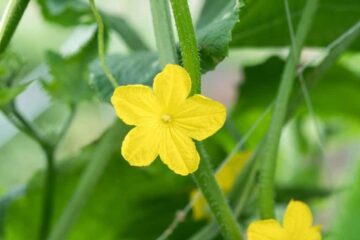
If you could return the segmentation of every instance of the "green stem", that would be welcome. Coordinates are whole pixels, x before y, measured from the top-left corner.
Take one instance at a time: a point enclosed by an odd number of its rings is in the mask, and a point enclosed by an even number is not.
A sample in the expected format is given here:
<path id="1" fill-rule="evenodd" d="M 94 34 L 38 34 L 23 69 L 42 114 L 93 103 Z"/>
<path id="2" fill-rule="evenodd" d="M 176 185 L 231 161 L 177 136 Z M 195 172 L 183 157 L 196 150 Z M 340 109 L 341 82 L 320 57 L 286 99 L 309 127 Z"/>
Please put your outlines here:
<path id="1" fill-rule="evenodd" d="M 93 154 L 85 171 L 82 175 L 79 183 L 74 193 L 59 219 L 50 235 L 49 240 L 61 240 L 66 239 L 71 229 L 88 200 L 91 193 L 102 174 L 108 162 L 113 154 L 118 148 L 119 139 L 123 138 L 127 131 L 127 128 L 119 122 L 116 122 L 113 126 L 108 129 L 99 142 Z"/>
<path id="2" fill-rule="evenodd" d="M 1 19 L 0 26 L 0 54 L 2 54 L 8 45 L 20 21 L 29 2 L 29 0 L 10 0 L 7 5 Z"/>
<path id="3" fill-rule="evenodd" d="M 262 148 L 263 142 L 262 142 L 249 160 L 249 164 L 241 172 L 236 179 L 229 196 L 229 201 L 235 208 L 235 212 L 236 216 L 239 216 L 249 196 L 249 191 L 246 189 L 254 189 L 250 186 L 256 185 L 256 174 L 259 170 L 258 158 L 259 152 L 262 152 Z M 336 47 L 332 48 L 326 58 L 316 68 L 306 75 L 305 82 L 309 88 L 314 85 L 317 80 L 321 79 L 321 77 L 337 60 L 349 47 L 353 43 L 360 37 L 360 22 L 358 22 L 352 29 L 351 33 L 343 36 Z M 215 222 L 212 221 L 192 237 L 190 238 L 191 240 L 212 239 L 218 234 L 219 230 Z M 303 96 L 300 89 L 297 97 L 292 100 L 290 107 L 287 112 L 286 122 L 289 120 L 303 100 Z"/>
<path id="4" fill-rule="evenodd" d="M 171 63 L 176 64 L 178 60 L 177 55 L 176 48 L 171 21 L 169 7 L 167 0 L 150 0 L 152 16 L 155 35 L 157 49 L 158 49 L 160 64 L 163 68 L 166 64 Z"/>
<path id="5" fill-rule="evenodd" d="M 46 240 L 50 230 L 53 211 L 53 207 L 55 196 L 56 172 L 54 155 L 58 145 L 67 131 L 73 119 L 76 107 L 75 106 L 71 107 L 71 111 L 69 116 L 62 129 L 55 143 L 52 143 L 43 138 L 31 124 L 21 113 L 17 108 L 15 102 L 10 103 L 10 111 L 7 115 L 9 119 L 17 128 L 25 133 L 40 145 L 45 155 L 46 161 L 46 168 L 44 184 L 42 207 L 42 215 L 39 232 L 39 240 Z"/>
<path id="6" fill-rule="evenodd" d="M 112 74 L 106 62 L 105 52 L 104 33 L 104 24 L 102 18 L 100 14 L 97 10 L 95 5 L 94 0 L 89 0 L 89 3 L 92 11 L 97 22 L 98 28 L 98 52 L 100 60 L 101 65 L 104 72 L 110 82 L 115 89 L 118 85 L 118 84 L 116 80 Z"/>
<path id="7" fill-rule="evenodd" d="M 257 154 L 258 150 L 255 151 L 247 162 L 245 166 L 240 173 L 237 178 L 235 182 L 229 195 L 229 201 L 231 205 L 234 210 L 235 216 L 239 217 L 253 189 L 254 189 L 255 183 L 256 174 L 258 170 L 258 163 Z M 199 240 L 206 239 L 210 240 L 216 237 L 219 231 L 219 227 L 217 225 L 215 221 L 212 221 L 204 227 L 190 238 L 190 240 Z M 261 149 L 261 143 L 256 149 Z"/>
<path id="8" fill-rule="evenodd" d="M 294 81 L 296 68 L 299 60 L 300 51 L 303 45 L 312 21 L 312 19 L 316 11 L 318 0 L 307 0 L 298 28 L 294 44 L 290 51 L 283 73 L 280 85 L 276 99 L 273 113 L 265 145 L 261 152 L 259 157 L 262 162 L 260 178 L 260 211 L 263 219 L 274 218 L 274 182 L 276 166 L 276 159 L 281 132 L 285 120 L 290 93 L 291 93 Z"/>
<path id="9" fill-rule="evenodd" d="M 242 239 L 241 232 L 235 217 L 232 212 L 230 207 L 227 202 L 225 196 L 218 185 L 215 178 L 208 159 L 207 154 L 200 142 L 196 144 L 197 146 L 201 159 L 199 168 L 193 175 L 194 178 L 203 195 L 207 200 L 209 206 L 213 213 L 221 231 L 223 235 L 224 239 L 234 239 L 232 240 Z"/>
<path id="10" fill-rule="evenodd" d="M 66 120 L 54 144 L 55 148 L 59 145 L 65 136 L 73 121 L 76 114 L 77 106 L 73 104 L 71 104 L 70 107 L 70 111 L 69 115 Z"/>
<path id="11" fill-rule="evenodd" d="M 38 132 L 26 118 L 21 114 L 16 105 L 15 102 L 12 102 L 11 105 L 11 113 L 20 125 L 16 125 L 20 127 L 21 131 L 22 130 L 31 138 L 35 141 L 38 142 L 41 147 L 44 151 L 48 148 L 52 148 L 51 144 L 47 142 L 45 138 Z"/>
<path id="12" fill-rule="evenodd" d="M 188 72 L 191 78 L 192 82 L 192 94 L 199 93 L 201 92 L 201 77 L 199 56 L 195 32 L 192 22 L 191 16 L 187 2 L 187 0 L 171 0 L 171 3 L 175 20 L 176 25 L 180 43 L 182 62 L 183 65 Z"/>
<path id="13" fill-rule="evenodd" d="M 42 205 L 41 222 L 39 230 L 39 240 L 45 240 L 49 233 L 53 211 L 53 207 L 55 188 L 55 183 L 56 173 L 54 163 L 54 154 L 56 146 L 50 143 L 43 138 L 30 123 L 25 118 L 19 111 L 16 106 L 15 102 L 11 102 L 11 112 L 13 115 L 12 119 L 14 124 L 40 145 L 45 155 L 46 163 L 46 169 L 44 183 L 43 198 Z"/>
<path id="14" fill-rule="evenodd" d="M 54 149 L 44 149 L 46 156 L 47 163 L 46 165 L 45 180 L 44 182 L 45 184 L 43 192 L 43 196 L 42 215 L 40 228 L 39 239 L 42 240 L 46 240 L 49 234 L 54 207 L 55 192 L 56 176 L 56 172 L 54 158 Z"/>
<path id="15" fill-rule="evenodd" d="M 219 225 L 225 239 L 234 239 L 238 240 L 242 239 L 241 231 L 220 187 L 217 183 L 205 150 L 201 143 L 198 141 L 197 146 L 201 159 L 199 168 L 193 175 L 194 179 L 207 201 Z M 201 93 L 201 76 L 197 45 L 194 29 L 188 5 L 186 0 L 171 0 L 172 7 L 180 43 L 183 65 L 188 72 L 192 80 L 192 94 Z"/>

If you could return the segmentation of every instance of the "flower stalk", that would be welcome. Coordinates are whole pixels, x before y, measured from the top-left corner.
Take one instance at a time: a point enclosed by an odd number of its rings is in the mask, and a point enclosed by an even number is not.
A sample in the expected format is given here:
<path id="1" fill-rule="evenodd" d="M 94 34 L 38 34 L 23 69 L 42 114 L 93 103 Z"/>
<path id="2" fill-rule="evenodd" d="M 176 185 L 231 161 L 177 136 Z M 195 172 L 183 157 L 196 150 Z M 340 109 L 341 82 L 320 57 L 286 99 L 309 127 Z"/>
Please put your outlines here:
<path id="1" fill-rule="evenodd" d="M 199 168 L 193 175 L 194 179 L 207 201 L 220 227 L 222 233 L 225 239 L 242 239 L 240 229 L 223 193 L 220 189 L 216 181 L 204 148 L 200 142 L 198 142 L 197 146 L 201 159 Z M 190 11 L 186 0 L 171 0 L 171 4 L 179 38 L 183 65 L 188 72 L 192 80 L 192 94 L 196 94 L 201 92 L 201 80 L 200 65 L 194 27 L 193 26 Z"/>

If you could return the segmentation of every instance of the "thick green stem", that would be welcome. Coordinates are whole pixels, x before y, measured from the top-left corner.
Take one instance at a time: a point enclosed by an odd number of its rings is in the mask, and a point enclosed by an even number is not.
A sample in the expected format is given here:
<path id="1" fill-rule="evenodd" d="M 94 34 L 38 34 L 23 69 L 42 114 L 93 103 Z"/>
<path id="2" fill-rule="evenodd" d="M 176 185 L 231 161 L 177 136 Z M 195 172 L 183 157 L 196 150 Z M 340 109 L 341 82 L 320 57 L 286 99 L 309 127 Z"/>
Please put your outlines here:
<path id="1" fill-rule="evenodd" d="M 128 129 L 120 122 L 116 122 L 113 127 L 109 128 L 99 142 L 96 149 L 93 154 L 85 171 L 82 175 L 79 183 L 74 193 L 50 235 L 49 240 L 62 240 L 66 239 L 71 229 L 88 200 L 91 193 L 102 174 L 113 154 L 119 146 L 120 139 L 124 136 Z"/>
<path id="2" fill-rule="evenodd" d="M 199 168 L 193 175 L 194 179 L 207 201 L 213 214 L 219 225 L 222 233 L 225 239 L 234 239 L 238 240 L 242 239 L 241 231 L 231 210 L 226 200 L 224 195 L 216 181 L 214 174 L 210 166 L 210 163 L 206 155 L 206 152 L 201 143 L 197 143 L 197 148 L 200 154 L 201 159 Z M 194 28 L 192 22 L 191 16 L 187 2 L 187 0 L 171 0 L 172 7 L 179 38 L 183 65 L 188 72 L 192 80 L 192 94 L 201 93 L 201 79 L 200 66 L 197 45 Z"/>
<path id="3" fill-rule="evenodd" d="M 318 0 L 307 0 L 298 28 L 294 44 L 290 51 L 285 67 L 276 99 L 273 113 L 265 145 L 261 152 L 259 157 L 262 162 L 260 178 L 260 211 L 263 219 L 274 218 L 274 183 L 276 164 L 276 159 L 281 133 L 285 120 L 289 97 L 291 93 L 294 81 L 297 66 L 299 59 L 300 51 L 303 45 L 312 21 L 312 19 L 316 11 Z"/>
<path id="4" fill-rule="evenodd" d="M 40 228 L 39 239 L 42 240 L 46 240 L 49 234 L 50 229 L 51 225 L 52 215 L 54 208 L 55 191 L 56 179 L 56 171 L 54 159 L 54 149 L 50 149 L 44 150 L 46 155 L 46 160 L 47 160 L 45 176 L 44 181 L 43 199 L 42 208 L 42 215 Z"/>
<path id="5" fill-rule="evenodd" d="M 118 85 L 118 84 L 115 78 L 112 74 L 106 62 L 105 52 L 104 33 L 104 24 L 102 18 L 100 14 L 97 10 L 95 5 L 94 0 L 89 0 L 89 4 L 97 22 L 98 28 L 98 50 L 101 66 L 105 74 L 112 85 L 115 89 Z"/>
<path id="6" fill-rule="evenodd" d="M 20 21 L 29 2 L 29 0 L 10 0 L 7 5 L 4 12 L 0 22 L 0 54 L 4 52 L 10 41 Z"/>
<path id="7" fill-rule="evenodd" d="M 166 64 L 171 63 L 176 64 L 178 60 L 177 55 L 176 48 L 171 21 L 169 7 L 167 0 L 150 0 L 153 24 L 155 34 L 156 44 L 158 51 L 160 64 L 163 68 Z"/>
<path id="8" fill-rule="evenodd" d="M 192 22 L 191 16 L 187 2 L 187 0 L 171 0 L 171 3 L 175 20 L 176 25 L 180 43 L 182 62 L 183 65 L 188 72 L 191 78 L 192 82 L 192 94 L 199 93 L 201 92 L 201 77 L 199 56 L 195 32 Z"/>
<path id="9" fill-rule="evenodd" d="M 259 171 L 258 156 L 262 149 L 263 141 L 248 161 L 249 165 L 248 164 L 238 176 L 229 196 L 229 201 L 235 208 L 235 213 L 238 217 L 246 202 L 250 192 L 246 189 L 252 189 L 256 182 L 255 174 Z M 348 34 L 344 34 L 339 38 L 337 46 L 330 49 L 326 58 L 322 61 L 320 65 L 310 72 L 305 78 L 305 82 L 308 87 L 312 87 L 317 80 L 321 79 L 321 77 L 337 60 L 349 47 L 353 43 L 360 37 L 360 21 L 350 29 L 353 30 Z M 212 239 L 218 234 L 219 230 L 214 221 L 212 221 L 192 237 L 190 238 L 191 240 Z M 290 118 L 303 100 L 303 96 L 300 89 L 298 95 L 298 96 L 293 99 L 287 112 L 286 123 Z"/>
<path id="10" fill-rule="evenodd" d="M 197 148 L 200 154 L 201 159 L 199 168 L 193 175 L 194 179 L 201 191 L 204 197 L 206 198 L 210 208 L 212 211 L 223 235 L 224 239 L 229 239 L 238 240 L 242 239 L 240 229 L 232 212 L 230 207 L 227 202 L 225 196 L 219 187 L 214 176 L 214 174 L 210 166 L 206 151 L 200 142 L 197 143 Z"/>

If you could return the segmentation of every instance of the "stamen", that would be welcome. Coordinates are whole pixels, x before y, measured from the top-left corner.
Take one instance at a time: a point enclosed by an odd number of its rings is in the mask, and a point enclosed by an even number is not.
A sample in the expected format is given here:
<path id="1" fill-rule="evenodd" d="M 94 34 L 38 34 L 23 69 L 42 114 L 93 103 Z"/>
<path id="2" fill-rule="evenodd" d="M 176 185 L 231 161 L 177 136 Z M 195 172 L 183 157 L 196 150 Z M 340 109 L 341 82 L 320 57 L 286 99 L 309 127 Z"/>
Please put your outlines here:
<path id="1" fill-rule="evenodd" d="M 162 121 L 166 123 L 172 122 L 171 121 L 172 119 L 170 115 L 165 114 L 161 116 Z"/>

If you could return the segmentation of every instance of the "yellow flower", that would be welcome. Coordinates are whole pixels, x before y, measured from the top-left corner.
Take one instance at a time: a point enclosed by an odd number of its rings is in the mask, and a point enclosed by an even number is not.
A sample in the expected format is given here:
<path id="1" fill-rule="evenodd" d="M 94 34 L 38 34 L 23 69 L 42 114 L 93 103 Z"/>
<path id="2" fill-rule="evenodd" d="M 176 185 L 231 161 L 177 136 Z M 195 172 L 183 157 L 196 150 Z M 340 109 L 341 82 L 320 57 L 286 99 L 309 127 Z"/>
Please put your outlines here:
<path id="1" fill-rule="evenodd" d="M 194 143 L 192 139 L 200 141 L 210 136 L 220 129 L 224 123 L 226 115 L 226 110 L 223 105 L 204 96 L 197 94 L 189 97 L 191 86 L 191 79 L 185 69 L 177 65 L 168 64 L 154 79 L 153 88 L 142 85 L 132 85 L 117 87 L 111 99 L 112 105 L 114 106 L 117 116 L 127 124 L 136 126 L 127 135 L 122 144 L 121 151 L 124 158 L 133 166 L 146 166 L 152 163 L 159 154 L 161 160 L 172 170 L 176 173 L 182 175 L 187 175 L 197 170 L 200 159 Z"/>
<path id="2" fill-rule="evenodd" d="M 312 214 L 310 209 L 305 203 L 298 201 L 291 201 L 288 206 L 284 216 L 283 222 L 283 226 L 280 225 L 280 223 L 273 219 L 257 221 L 253 222 L 249 227 L 247 232 L 248 240 L 321 240 L 320 227 L 318 226 L 312 226 L 313 222 Z"/>
<path id="3" fill-rule="evenodd" d="M 232 157 L 229 161 L 215 176 L 218 183 L 220 187 L 224 193 L 228 193 L 233 185 L 236 177 L 243 167 L 246 161 L 249 157 L 251 152 L 239 152 Z M 208 208 L 207 203 L 203 196 L 201 196 L 193 203 L 193 215 L 194 219 L 199 220 L 204 218 L 208 216 L 210 212 L 209 212 Z M 190 197 L 193 200 L 198 193 L 198 190 L 195 190 L 191 192 Z"/>

